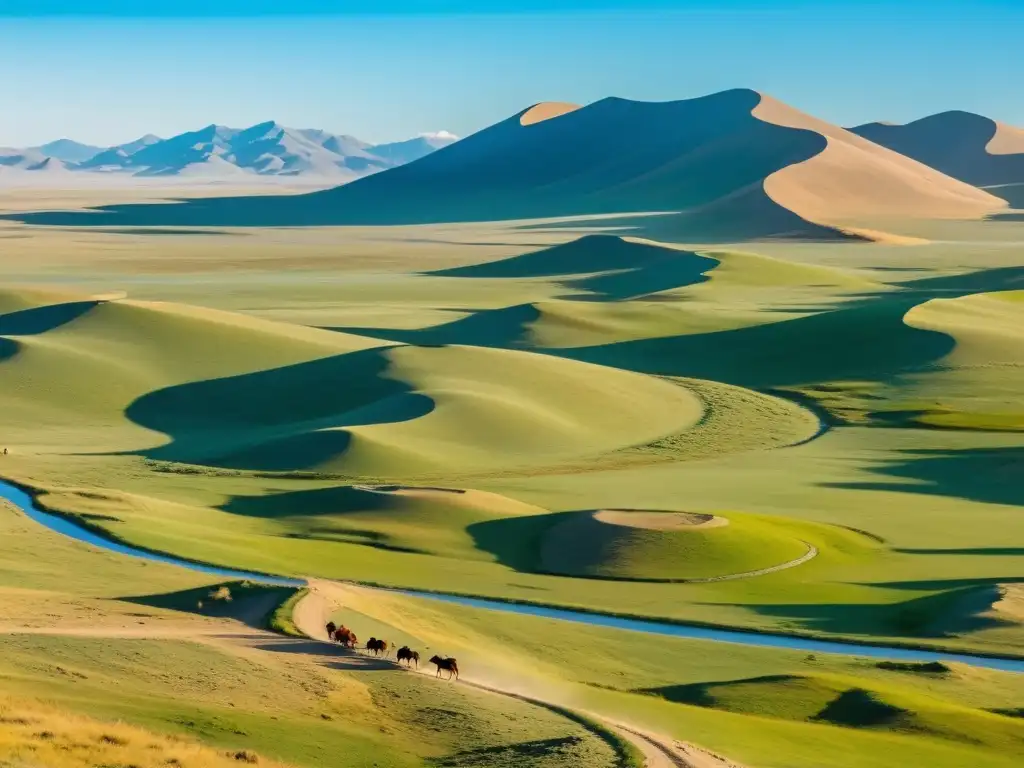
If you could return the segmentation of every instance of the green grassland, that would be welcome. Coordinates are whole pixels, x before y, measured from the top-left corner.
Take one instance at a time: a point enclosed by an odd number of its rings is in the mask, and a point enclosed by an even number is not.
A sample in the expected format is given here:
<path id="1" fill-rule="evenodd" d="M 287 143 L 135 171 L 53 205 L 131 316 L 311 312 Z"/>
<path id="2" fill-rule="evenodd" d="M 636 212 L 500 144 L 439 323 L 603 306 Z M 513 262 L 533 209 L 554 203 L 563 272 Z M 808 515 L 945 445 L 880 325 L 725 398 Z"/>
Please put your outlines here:
<path id="1" fill-rule="evenodd" d="M 1022 746 L 1024 722 L 1000 713 L 1024 695 L 1017 675 L 955 665 L 927 666 L 912 663 L 888 670 L 885 663 L 862 658 L 819 655 L 655 636 L 514 615 L 350 587 L 334 591 L 335 619 L 368 634 L 433 652 L 456 654 L 466 672 L 513 689 L 540 691 L 557 701 L 658 730 L 756 766 L 887 766 L 927 759 L 938 765 L 1009 765 Z"/>
<path id="2" fill-rule="evenodd" d="M 458 689 L 381 664 L 324 653 L 316 643 L 264 633 L 260 628 L 289 591 L 241 584 L 209 584 L 209 578 L 171 567 L 110 554 L 70 541 L 39 527 L 5 505 L 0 506 L 0 693 L 0 762 L 20 756 L 37 760 L 43 747 L 54 746 L 54 766 L 96 765 L 88 759 L 129 759 L 127 755 L 99 755 L 124 741 L 125 751 L 156 741 L 145 760 L 186 754 L 186 765 L 208 766 L 220 755 L 247 752 L 291 766 L 321 766 L 340 758 L 352 766 L 476 765 L 482 756 L 493 755 L 493 765 L 551 766 L 615 764 L 609 745 L 572 719 L 528 703 L 475 690 Z M 119 731 L 121 722 L 140 728 L 109 744 L 98 737 Z M 87 750 L 79 733 L 84 728 L 97 731 L 95 744 Z M 294 600 L 283 603 L 274 616 L 287 621 Z M 78 744 L 63 755 L 50 739 Z M 34 729 L 22 733 L 19 724 L 34 724 Z M 38 737 L 44 726 L 55 736 Z"/>
<path id="3" fill-rule="evenodd" d="M 466 594 L 706 624 L 1024 656 L 1022 491 L 1022 226 L 1004 222 L 908 224 L 905 234 L 935 242 L 901 246 L 867 243 L 666 244 L 620 235 L 600 221 L 236 232 L 189 236 L 0 226 L 12 256 L 0 268 L 0 408 L 3 412 L 1 475 L 37 490 L 41 504 L 133 545 L 236 568 Z M 375 621 L 422 644 L 514 659 L 511 676 L 542 657 L 541 677 L 597 709 L 703 745 L 754 765 L 992 764 L 1021 746 L 1015 722 L 990 710 L 1024 707 L 1010 679 L 959 669 L 938 678 L 831 660 L 811 663 L 783 651 L 713 650 L 705 646 L 546 624 L 526 633 L 491 614 L 457 617 L 470 628 L 430 637 L 411 602 L 382 617 L 366 604 L 351 608 L 368 627 Z M 245 705 L 253 749 L 303 765 L 324 754 L 274 735 L 306 724 Z M 395 764 L 490 747 L 482 736 L 457 745 L 410 728 L 395 730 Z M 73 652 L 62 644 L 102 645 L 96 638 L 22 638 L 5 638 L 20 663 Z M 505 741 L 576 736 L 555 713 L 535 713 Z M 156 689 L 128 687 L 134 723 L 166 730 L 175 718 L 158 716 Z M 454 697 L 431 707 L 481 715 L 467 731 L 484 735 L 502 718 L 477 702 Z M 82 682 L 27 680 L 24 694 L 70 700 Z M 166 583 L 131 582 L 135 596 L 176 594 L 205 585 L 160 576 Z M 408 718 L 409 681 L 380 674 L 397 719 Z M 366 719 L 344 727 L 334 712 L 322 747 L 366 737 Z M 652 514 L 726 519 L 728 526 L 658 527 Z M 92 599 L 124 595 L 99 571 L 75 588 Z M 5 579 L 43 569 L 23 552 L 0 562 Z M 818 764 L 810 757 L 832 738 L 846 745 Z M 95 712 L 121 718 L 130 705 L 108 702 Z M 117 671 L 124 680 L 153 677 L 150 668 Z M 758 573 L 813 551 L 814 556 L 787 569 Z M 65 571 L 51 571 L 48 589 L 60 594 Z M 622 656 L 632 659 L 624 678 L 612 669 Z M 183 641 L 163 638 L 170 659 Z M 69 611 L 79 599 L 53 597 Z"/>

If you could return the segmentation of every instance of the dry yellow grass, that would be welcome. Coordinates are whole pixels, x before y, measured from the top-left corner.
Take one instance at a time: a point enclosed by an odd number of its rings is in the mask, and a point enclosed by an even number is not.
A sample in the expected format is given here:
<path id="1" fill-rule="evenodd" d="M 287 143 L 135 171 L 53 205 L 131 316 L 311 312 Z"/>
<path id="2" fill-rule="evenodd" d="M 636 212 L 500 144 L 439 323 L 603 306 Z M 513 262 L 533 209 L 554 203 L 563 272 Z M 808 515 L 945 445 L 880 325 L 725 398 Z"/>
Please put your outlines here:
<path id="1" fill-rule="evenodd" d="M 136 768 L 226 768 L 230 766 L 257 764 L 270 768 L 284 768 L 284 764 L 266 760 L 252 751 L 221 752 L 185 738 L 161 735 L 122 723 L 109 723 L 66 712 L 40 702 L 0 696 L 0 765 L 12 768 L 91 768 L 98 766 L 132 766 Z"/>

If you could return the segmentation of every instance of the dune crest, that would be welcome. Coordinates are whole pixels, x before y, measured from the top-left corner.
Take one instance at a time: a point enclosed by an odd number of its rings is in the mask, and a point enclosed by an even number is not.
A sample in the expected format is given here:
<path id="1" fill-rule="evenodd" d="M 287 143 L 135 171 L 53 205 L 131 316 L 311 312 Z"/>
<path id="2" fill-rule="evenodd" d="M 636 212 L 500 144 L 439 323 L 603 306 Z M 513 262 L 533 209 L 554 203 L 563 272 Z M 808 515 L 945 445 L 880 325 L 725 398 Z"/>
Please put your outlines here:
<path id="1" fill-rule="evenodd" d="M 562 116 L 575 111 L 581 109 L 581 105 L 565 102 L 542 102 L 528 109 L 521 114 L 519 122 L 523 126 L 529 126 Z"/>
<path id="2" fill-rule="evenodd" d="M 995 122 L 996 129 L 992 138 L 984 148 L 990 155 L 1003 155 L 1024 154 L 1024 129 L 998 122 Z"/>

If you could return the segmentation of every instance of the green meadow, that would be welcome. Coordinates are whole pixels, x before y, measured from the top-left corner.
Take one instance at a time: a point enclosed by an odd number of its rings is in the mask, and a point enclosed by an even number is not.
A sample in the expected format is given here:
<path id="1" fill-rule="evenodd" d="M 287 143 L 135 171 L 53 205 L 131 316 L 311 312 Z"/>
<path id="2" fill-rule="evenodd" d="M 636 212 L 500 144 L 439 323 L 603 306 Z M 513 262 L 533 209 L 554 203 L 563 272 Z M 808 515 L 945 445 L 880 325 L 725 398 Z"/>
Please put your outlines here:
<path id="1" fill-rule="evenodd" d="M 0 477 L 33 489 L 41 505 L 119 541 L 201 562 L 328 582 L 336 615 L 358 631 L 457 655 L 473 681 L 525 696 L 523 700 L 407 674 L 388 664 L 331 656 L 309 641 L 263 635 L 267 617 L 288 595 L 247 593 L 219 608 L 209 579 L 72 545 L 5 508 L 0 568 L 7 615 L 0 620 L 0 690 L 40 718 L 77 713 L 201 742 L 213 750 L 251 749 L 281 764 L 314 766 L 343 751 L 354 765 L 615 765 L 615 739 L 563 714 L 561 708 L 700 746 L 746 766 L 1011 765 L 1024 746 L 1021 676 L 966 667 L 887 669 L 862 659 L 710 644 L 505 615 L 361 589 L 352 584 L 411 588 L 744 629 L 1024 657 L 1024 400 L 1024 225 L 1010 222 L 906 224 L 913 246 L 862 242 L 671 245 L 599 220 L 398 227 L 215 230 L 191 235 L 0 225 L 5 258 L 0 269 Z M 290 628 L 286 609 L 274 625 Z"/>

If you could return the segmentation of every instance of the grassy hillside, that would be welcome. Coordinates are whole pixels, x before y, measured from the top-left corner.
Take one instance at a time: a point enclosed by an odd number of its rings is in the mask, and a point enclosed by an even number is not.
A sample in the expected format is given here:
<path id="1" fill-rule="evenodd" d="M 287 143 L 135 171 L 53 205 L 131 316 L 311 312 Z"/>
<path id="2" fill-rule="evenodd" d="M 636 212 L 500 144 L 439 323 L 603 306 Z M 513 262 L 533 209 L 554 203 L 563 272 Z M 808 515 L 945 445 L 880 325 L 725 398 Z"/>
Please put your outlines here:
<path id="1" fill-rule="evenodd" d="M 252 762 L 275 766 L 320 766 L 344 753 L 347 766 L 473 765 L 493 754 L 492 765 L 527 765 L 545 768 L 582 764 L 613 766 L 612 748 L 577 722 L 543 708 L 476 690 L 464 690 L 355 657 L 342 657 L 307 640 L 275 636 L 262 630 L 267 616 L 285 596 L 276 591 L 246 585 L 213 583 L 188 571 L 101 552 L 50 533 L 2 504 L 0 520 L 0 762 L 45 761 L 46 765 L 74 768 L 104 764 L 215 766 Z"/>
<path id="2" fill-rule="evenodd" d="M 88 297 L 105 293 L 9 289 L 0 326 L 9 355 L 0 365 L 7 414 L 7 473 L 47 492 L 45 503 L 133 543 L 227 565 L 584 606 L 619 612 L 808 632 L 903 638 L 909 642 L 1020 648 L 1020 621 L 991 610 L 993 588 L 1015 583 L 1020 553 L 1003 542 L 1018 535 L 1011 466 L 1019 446 L 977 430 L 1012 423 L 1014 293 L 973 295 L 1014 285 L 1020 270 L 997 260 L 1007 249 L 995 249 L 971 270 L 940 259 L 941 270 L 923 276 L 918 247 L 853 246 L 841 253 L 692 251 L 618 237 L 585 236 L 476 262 L 458 253 L 431 275 L 363 276 L 334 283 L 351 317 L 389 295 L 405 330 L 362 327 L 340 332 L 174 303 Z M 647 509 L 770 521 L 746 539 L 739 524 L 706 531 L 709 548 L 694 560 L 694 537 L 595 522 L 593 510 Z M 715 584 L 675 586 L 543 575 L 552 572 L 648 579 L 703 578 L 754 571 L 799 559 L 807 550 L 812 542 L 818 554 L 786 571 Z M 694 266 L 693 275 L 670 289 L 629 299 L 638 271 L 677 262 Z M 245 283 L 261 312 L 314 295 L 306 277 L 270 290 L 264 278 Z M 954 434 L 915 429 L 936 417 L 969 426 Z M 929 380 L 949 401 L 914 410 Z M 898 260 L 890 277 L 871 253 Z M 946 536 L 966 514 L 979 524 Z M 463 318 L 437 327 L 434 318 L 455 312 Z M 869 432 L 833 428 L 844 423 L 868 424 Z M 254 264 L 278 265 L 257 248 Z M 826 525 L 796 532 L 798 520 Z M 598 290 L 566 285 L 596 279 Z M 941 622 L 953 605 L 958 619 Z"/>
<path id="3" fill-rule="evenodd" d="M 0 297 L 0 474 L 38 490 L 40 503 L 128 543 L 227 566 L 777 632 L 1001 654 L 1024 654 L 1019 413 L 1019 230 L 1009 221 L 900 225 L 909 244 L 768 242 L 674 246 L 638 238 L 617 219 L 491 225 L 250 231 L 186 236 L 0 227 L 5 249 Z M 275 596 L 78 548 L 13 515 L 0 536 L 0 686 L 15 704 L 46 717 L 128 722 L 160 740 L 178 734 L 217 752 L 248 750 L 285 765 L 317 765 L 346 753 L 356 765 L 612 764 L 610 743 L 558 712 L 339 656 L 305 641 L 261 634 Z M 954 665 L 943 671 L 877 667 L 871 661 L 675 640 L 510 616 L 354 590 L 338 613 L 358 631 L 457 655 L 471 678 L 705 747 L 750 767 L 1008 766 L 1021 746 L 1012 713 L 1022 706 L 1017 678 Z"/>
<path id="4" fill-rule="evenodd" d="M 808 552 L 808 546 L 784 527 L 773 526 L 772 521 L 754 519 L 739 515 L 718 516 L 681 513 L 606 510 L 597 512 L 571 513 L 567 518 L 553 524 L 542 542 L 540 561 L 545 570 L 560 574 L 630 579 L 676 579 L 717 577 L 759 570 L 795 560 Z"/>
<path id="5" fill-rule="evenodd" d="M 337 607 L 334 617 L 354 629 L 422 649 L 458 655 L 465 674 L 526 690 L 544 690 L 550 696 L 659 730 L 755 766 L 895 766 L 924 757 L 938 765 L 1008 765 L 1024 737 L 1021 720 L 989 711 L 1020 697 L 1017 675 L 946 666 L 940 671 L 909 665 L 892 665 L 864 659 L 752 648 L 653 636 L 474 609 L 421 598 L 321 586 Z"/>

